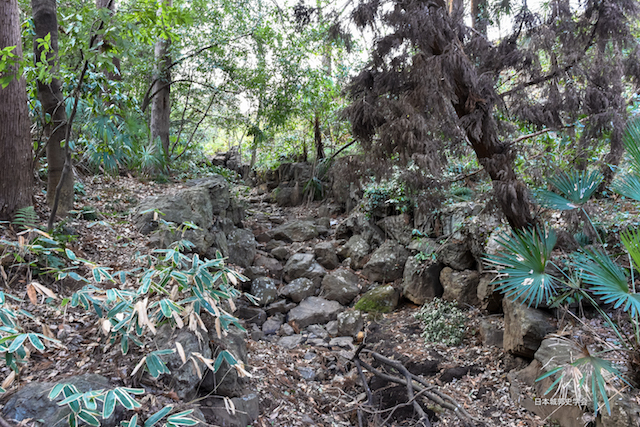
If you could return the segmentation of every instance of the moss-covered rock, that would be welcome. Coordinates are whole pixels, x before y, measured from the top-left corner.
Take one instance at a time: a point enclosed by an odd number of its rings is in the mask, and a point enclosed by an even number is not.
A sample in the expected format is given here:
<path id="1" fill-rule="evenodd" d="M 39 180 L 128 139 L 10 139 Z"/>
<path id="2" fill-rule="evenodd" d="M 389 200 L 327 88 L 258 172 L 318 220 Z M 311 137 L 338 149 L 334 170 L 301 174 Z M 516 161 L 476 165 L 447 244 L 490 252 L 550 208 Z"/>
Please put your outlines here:
<path id="1" fill-rule="evenodd" d="M 392 311 L 397 307 L 399 299 L 399 292 L 390 285 L 383 285 L 385 286 L 380 286 L 373 289 L 364 294 L 360 300 L 355 304 L 354 309 L 366 312 L 375 313 L 387 313 Z"/>

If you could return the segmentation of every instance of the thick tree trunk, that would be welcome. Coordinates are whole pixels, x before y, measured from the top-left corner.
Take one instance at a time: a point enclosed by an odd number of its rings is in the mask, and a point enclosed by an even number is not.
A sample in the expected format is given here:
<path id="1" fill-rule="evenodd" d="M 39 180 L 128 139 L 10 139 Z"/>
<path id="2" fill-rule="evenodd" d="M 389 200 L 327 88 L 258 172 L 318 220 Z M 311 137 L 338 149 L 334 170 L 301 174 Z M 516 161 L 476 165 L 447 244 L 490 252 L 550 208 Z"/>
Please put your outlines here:
<path id="1" fill-rule="evenodd" d="M 487 10 L 488 4 L 487 0 L 471 0 L 471 9 L 472 27 L 480 33 L 486 36 L 487 35 L 488 19 L 488 12 Z"/>
<path id="2" fill-rule="evenodd" d="M 67 118 L 64 100 L 61 90 L 61 82 L 56 78 L 58 55 L 58 32 L 56 0 L 31 0 L 35 31 L 35 38 L 44 38 L 50 34 L 50 43 L 51 49 L 47 56 L 47 68 L 53 77 L 50 82 L 38 81 L 38 95 L 45 116 L 44 125 L 44 134 L 47 139 L 46 148 L 48 167 L 47 200 L 48 205 L 53 207 L 57 185 L 61 179 L 65 161 L 65 152 L 62 144 L 65 138 L 67 127 Z M 73 173 L 67 173 L 60 194 L 57 214 L 63 216 L 73 208 L 74 192 L 74 182 Z M 34 42 L 35 57 L 36 61 L 40 61 L 42 50 L 38 47 L 38 43 Z"/>
<path id="3" fill-rule="evenodd" d="M 150 124 L 152 141 L 160 139 L 165 157 L 169 162 L 170 148 L 170 89 L 171 75 L 170 71 L 171 59 L 169 53 L 170 41 L 161 37 L 155 44 L 155 62 L 153 79 L 154 83 L 151 92 L 153 97 L 152 100 Z M 171 6 L 171 0 L 164 0 L 164 5 Z"/>
<path id="4" fill-rule="evenodd" d="M 32 147 L 30 139 L 26 86 L 25 79 L 20 76 L 13 80 L 4 89 L 0 84 L 0 220 L 9 220 L 17 210 L 32 204 Z M 0 5 L 0 49 L 12 46 L 17 47 L 12 51 L 18 58 L 22 58 L 22 45 L 18 4 L 17 0 L 1 0 Z M 11 67 L 0 74 L 3 77 L 18 73 L 17 67 Z"/>

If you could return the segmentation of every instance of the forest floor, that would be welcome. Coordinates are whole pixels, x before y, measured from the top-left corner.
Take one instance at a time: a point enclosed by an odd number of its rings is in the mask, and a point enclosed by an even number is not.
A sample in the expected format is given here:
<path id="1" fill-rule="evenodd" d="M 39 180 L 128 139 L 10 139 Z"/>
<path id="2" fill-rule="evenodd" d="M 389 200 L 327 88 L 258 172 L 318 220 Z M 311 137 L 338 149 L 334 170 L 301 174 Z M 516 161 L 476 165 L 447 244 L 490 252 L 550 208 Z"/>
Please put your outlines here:
<path id="1" fill-rule="evenodd" d="M 376 384 L 373 406 L 365 406 L 367 397 L 356 369 L 349 359 L 354 353 L 339 349 L 302 345 L 288 351 L 271 340 L 255 341 L 248 337 L 249 357 L 247 371 L 252 375 L 250 390 L 256 390 L 260 398 L 260 416 L 254 426 L 358 426 L 358 408 L 366 420 L 373 413 L 390 426 L 415 426 L 413 407 L 406 405 L 406 388 L 392 384 Z M 426 345 L 421 337 L 421 326 L 414 316 L 419 307 L 404 302 L 396 311 L 379 317 L 367 325 L 364 341 L 367 349 L 399 361 L 434 387 L 447 394 L 468 412 L 488 426 L 545 426 L 545 422 L 511 400 L 507 375 L 511 369 L 525 367 L 527 362 L 504 353 L 501 348 L 482 346 L 478 331 L 482 314 L 474 308 L 468 311 L 468 330 L 462 346 Z M 168 404 L 189 409 L 193 403 L 177 403 L 175 394 L 164 391 L 162 385 L 152 380 L 139 381 L 139 376 L 132 377 L 131 373 L 143 354 L 136 346 L 124 357 L 117 346 L 108 345 L 94 314 L 78 308 L 62 307 L 59 303 L 81 287 L 83 283 L 68 279 L 52 283 L 48 276 L 28 277 L 29 273 L 10 279 L 6 291 L 23 299 L 18 307 L 33 313 L 33 319 L 23 327 L 61 340 L 65 347 L 48 346 L 44 353 L 33 351 L 16 378 L 6 366 L 0 370 L 7 392 L 1 402 L 25 384 L 31 382 L 60 381 L 68 376 L 90 373 L 102 374 L 118 385 L 146 387 L 148 393 L 142 399 L 142 412 L 153 413 Z M 97 220 L 70 219 L 66 226 L 76 231 L 78 237 L 67 245 L 78 256 L 115 270 L 131 270 L 137 266 L 136 253 L 149 253 L 148 238 L 136 231 L 130 220 L 130 210 L 142 199 L 152 195 L 176 191 L 183 184 L 158 184 L 125 177 L 113 178 L 98 176 L 83 178 L 85 194 L 76 206 L 92 206 L 100 214 Z M 310 381 L 303 378 L 301 369 L 312 361 L 323 365 L 336 364 L 326 374 Z M 53 291 L 57 298 L 52 303 L 44 303 L 44 295 L 28 295 L 26 285 L 32 280 L 39 281 Z M 463 424 L 453 413 L 439 411 L 434 404 L 433 426 L 455 426 Z M 289 219 L 316 215 L 318 205 L 294 208 L 276 208 Z M 262 207 L 249 205 L 247 222 L 258 215 Z M 42 219 L 46 219 L 46 210 L 37 209 Z M 45 206 L 42 195 L 37 197 L 38 205 Z M 250 189 L 244 188 L 239 194 L 251 195 Z M 500 317 L 492 317 L 493 322 L 501 322 Z M 89 270 L 78 273 L 89 275 Z"/>

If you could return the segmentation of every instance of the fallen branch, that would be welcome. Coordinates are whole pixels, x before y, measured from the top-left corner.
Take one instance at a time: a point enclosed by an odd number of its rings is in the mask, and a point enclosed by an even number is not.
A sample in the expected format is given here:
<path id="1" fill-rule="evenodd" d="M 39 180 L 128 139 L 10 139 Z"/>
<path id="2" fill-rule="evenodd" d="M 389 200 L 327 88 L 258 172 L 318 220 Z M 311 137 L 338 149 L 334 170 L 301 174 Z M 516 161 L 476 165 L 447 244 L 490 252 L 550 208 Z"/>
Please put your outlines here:
<path id="1" fill-rule="evenodd" d="M 431 425 L 423 409 L 417 401 L 418 396 L 423 396 L 440 406 L 454 413 L 462 422 L 465 427 L 471 427 L 478 424 L 482 424 L 481 420 L 473 417 L 457 402 L 452 398 L 434 387 L 410 372 L 399 362 L 388 358 L 378 353 L 367 350 L 363 350 L 359 348 L 353 360 L 360 372 L 362 366 L 372 374 L 382 379 L 407 387 L 407 397 L 420 417 L 425 426 Z M 401 374 L 404 378 L 397 376 L 391 375 L 374 368 L 359 357 L 359 352 L 364 352 L 368 354 L 380 363 L 394 369 Z M 369 397 L 371 392 L 368 388 L 363 378 L 364 386 Z M 419 392 L 415 395 L 414 390 Z"/>

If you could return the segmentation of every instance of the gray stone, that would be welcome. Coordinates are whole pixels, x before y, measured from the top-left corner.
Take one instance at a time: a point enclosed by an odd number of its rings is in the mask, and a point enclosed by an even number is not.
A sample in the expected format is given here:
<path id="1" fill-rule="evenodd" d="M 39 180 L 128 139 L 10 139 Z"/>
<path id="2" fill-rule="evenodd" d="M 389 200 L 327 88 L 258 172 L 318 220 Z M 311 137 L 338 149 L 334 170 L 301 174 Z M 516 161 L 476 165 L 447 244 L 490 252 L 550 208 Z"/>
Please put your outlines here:
<path id="1" fill-rule="evenodd" d="M 275 301 L 278 293 L 277 286 L 274 280 L 268 277 L 260 277 L 252 280 L 251 291 L 250 290 L 251 295 L 255 296 L 259 303 L 263 306 L 265 306 Z"/>
<path id="2" fill-rule="evenodd" d="M 505 329 L 504 334 L 504 349 L 512 354 L 523 357 L 532 358 L 546 335 L 555 331 L 555 322 L 551 316 L 542 310 L 527 307 L 526 305 L 511 301 L 509 298 L 503 298 L 503 305 Z"/>
<path id="3" fill-rule="evenodd" d="M 266 309 L 266 311 L 269 316 L 272 316 L 278 313 L 285 314 L 297 305 L 292 302 L 288 302 L 287 300 L 283 299 L 270 304 Z"/>
<path id="4" fill-rule="evenodd" d="M 314 369 L 309 367 L 297 367 L 297 369 L 302 377 L 304 379 L 308 381 L 314 381 L 316 377 L 316 373 Z"/>
<path id="5" fill-rule="evenodd" d="M 442 297 L 445 301 L 457 302 L 461 305 L 467 304 L 473 306 L 478 306 L 479 302 L 477 295 L 477 289 L 481 275 L 475 270 L 456 271 L 446 266 L 440 273 L 440 281 L 444 290 Z"/>
<path id="6" fill-rule="evenodd" d="M 208 370 L 205 379 L 202 383 L 200 391 L 208 392 L 212 392 L 217 395 L 232 397 L 239 397 L 244 394 L 247 383 L 247 379 L 240 376 L 235 368 L 231 366 L 224 360 L 218 370 L 214 373 Z M 211 344 L 213 356 L 212 358 L 216 358 L 222 350 L 228 351 L 236 360 L 241 362 L 246 365 L 248 358 L 246 339 L 246 333 L 233 326 L 231 326 L 222 337 L 218 337 L 214 332 L 210 332 L 209 340 Z M 213 316 L 207 316 L 205 323 L 209 331 L 215 331 L 215 326 Z"/>
<path id="7" fill-rule="evenodd" d="M 466 270 L 475 267 L 476 261 L 472 254 L 468 245 L 462 241 L 452 241 L 440 247 L 438 254 L 438 261 L 456 270 Z"/>
<path id="8" fill-rule="evenodd" d="M 237 318 L 245 320 L 251 323 L 254 323 L 259 326 L 263 324 L 267 320 L 267 316 L 266 311 L 258 307 L 246 305 L 243 304 L 239 306 L 237 311 L 234 314 Z"/>
<path id="9" fill-rule="evenodd" d="M 283 270 L 283 265 L 279 261 L 274 258 L 258 253 L 254 259 L 254 266 L 263 268 L 267 271 L 269 276 L 277 278 L 281 277 Z"/>
<path id="10" fill-rule="evenodd" d="M 316 225 L 311 221 L 298 220 L 294 221 L 291 221 L 284 224 L 273 230 L 273 234 L 274 238 L 288 242 L 301 242 L 313 239 L 313 238 L 318 237 L 318 231 Z"/>
<path id="11" fill-rule="evenodd" d="M 390 285 L 383 285 L 372 289 L 363 295 L 359 301 L 355 304 L 354 308 L 361 311 L 379 313 L 387 313 L 392 311 L 397 307 L 399 299 L 399 292 Z"/>
<path id="12" fill-rule="evenodd" d="M 295 279 L 303 277 L 310 279 L 319 285 L 326 273 L 326 270 L 319 264 L 315 260 L 313 254 L 308 254 L 298 253 L 291 256 L 285 265 L 284 270 L 284 277 L 287 282 L 290 282 Z"/>
<path id="13" fill-rule="evenodd" d="M 256 253 L 256 242 L 253 234 L 250 230 L 244 229 L 236 229 L 227 236 L 228 249 L 229 253 L 229 262 L 245 268 L 251 266 L 254 260 Z"/>
<path id="14" fill-rule="evenodd" d="M 411 217 L 407 214 L 401 214 L 399 215 L 385 217 L 376 223 L 385 233 L 385 236 L 397 241 L 403 245 L 410 245 L 412 237 Z"/>
<path id="15" fill-rule="evenodd" d="M 333 270 L 339 266 L 339 262 L 335 248 L 331 242 L 320 242 L 315 246 L 314 251 L 315 256 L 318 262 L 324 267 L 329 270 Z"/>
<path id="16" fill-rule="evenodd" d="M 341 268 L 327 274 L 322 280 L 321 293 L 320 295 L 325 299 L 338 301 L 341 305 L 348 305 L 360 292 L 360 287 L 358 286 L 359 278 L 351 271 L 345 268 Z"/>
<path id="17" fill-rule="evenodd" d="M 350 237 L 346 244 L 340 248 L 337 254 L 343 259 L 350 259 L 350 267 L 354 269 L 361 269 L 365 264 L 367 255 L 370 253 L 371 248 L 365 237 L 361 235 L 355 235 Z"/>
<path id="18" fill-rule="evenodd" d="M 333 320 L 326 323 L 325 328 L 327 332 L 330 336 L 334 336 L 334 337 L 338 335 L 338 324 L 337 320 Z"/>
<path id="19" fill-rule="evenodd" d="M 173 389 L 180 399 L 187 400 L 193 399 L 197 394 L 203 379 L 199 377 L 197 372 L 190 363 L 184 365 L 179 354 L 176 352 L 172 354 L 161 356 L 163 360 L 172 373 L 164 375 L 160 378 Z M 175 329 L 166 324 L 158 329 L 155 339 L 157 348 L 160 349 L 175 349 L 175 343 L 179 342 L 184 350 L 186 357 L 189 358 L 194 353 L 200 353 L 203 357 L 212 359 L 212 351 L 208 344 L 208 340 L 205 341 L 206 345 L 203 345 L 202 336 L 203 331 L 193 332 L 187 328 Z M 209 370 L 204 363 L 196 359 L 200 372 L 204 373 Z"/>
<path id="20" fill-rule="evenodd" d="M 325 339 L 329 337 L 329 333 L 327 331 L 322 325 L 314 324 L 313 325 L 309 325 L 306 329 L 309 333 L 314 335 L 322 339 Z"/>
<path id="21" fill-rule="evenodd" d="M 335 233 L 335 239 L 347 239 L 354 235 L 361 235 L 369 245 L 376 246 L 382 244 L 385 240 L 385 236 L 383 231 L 361 212 L 354 212 L 337 226 Z"/>
<path id="22" fill-rule="evenodd" d="M 477 289 L 477 295 L 479 302 L 479 308 L 487 311 L 492 314 L 502 313 L 502 304 L 503 294 L 495 289 L 499 286 L 493 281 L 496 277 L 496 273 L 489 273 L 481 275 Z"/>
<path id="23" fill-rule="evenodd" d="M 290 336 L 294 334 L 295 333 L 294 329 L 288 324 L 286 323 L 284 324 L 283 324 L 280 331 L 282 336 Z"/>
<path id="24" fill-rule="evenodd" d="M 287 247 L 283 246 L 279 246 L 271 250 L 271 253 L 277 260 L 286 262 L 290 255 L 290 251 Z"/>
<path id="25" fill-rule="evenodd" d="M 278 345 L 286 349 L 290 350 L 295 348 L 304 342 L 305 340 L 304 336 L 297 334 L 293 334 L 295 335 L 287 336 L 283 337 L 278 340 Z"/>
<path id="26" fill-rule="evenodd" d="M 408 258 L 409 254 L 404 247 L 393 241 L 387 241 L 375 251 L 363 268 L 362 274 L 373 282 L 392 282 L 402 277 L 405 264 Z"/>
<path id="27" fill-rule="evenodd" d="M 484 346 L 488 346 L 503 347 L 503 342 L 504 330 L 500 328 L 497 322 L 493 322 L 487 319 L 483 319 L 480 323 L 479 332 Z"/>
<path id="28" fill-rule="evenodd" d="M 305 277 L 300 277 L 302 278 L 295 279 L 285 286 L 280 290 L 280 295 L 290 299 L 297 303 L 310 296 L 314 296 L 319 287 L 314 281 Z"/>
<path id="29" fill-rule="evenodd" d="M 329 321 L 337 319 L 337 314 L 344 309 L 337 301 L 330 301 L 322 298 L 311 296 L 302 301 L 299 305 L 291 310 L 288 315 L 288 322 L 293 325 L 296 325 L 298 329 L 302 329 L 311 324 L 323 324 Z"/>
<path id="30" fill-rule="evenodd" d="M 363 316 L 361 312 L 357 310 L 347 310 L 339 314 L 337 319 L 338 323 L 338 334 L 342 336 L 347 336 L 356 337 L 359 332 L 363 330 L 364 324 L 364 320 Z"/>
<path id="31" fill-rule="evenodd" d="M 343 336 L 341 337 L 336 337 L 331 339 L 329 343 L 330 348 L 331 347 L 338 347 L 348 349 L 350 350 L 354 350 L 355 348 L 353 344 L 353 337 L 349 336 Z"/>
<path id="32" fill-rule="evenodd" d="M 268 318 L 262 326 L 262 330 L 265 335 L 272 335 L 276 334 L 279 330 L 283 323 L 283 319 L 282 316 L 274 316 L 269 318 Z"/>
<path id="33" fill-rule="evenodd" d="M 441 297 L 443 293 L 443 288 L 440 279 L 440 273 L 443 267 L 441 263 L 434 263 L 429 261 L 421 262 L 417 260 L 414 256 L 409 256 L 406 263 L 403 274 L 403 296 L 416 304 L 421 305 L 435 297 Z"/>
<path id="34" fill-rule="evenodd" d="M 211 396 L 206 398 L 200 408 L 208 421 L 212 425 L 230 427 L 246 427 L 254 424 L 260 414 L 259 402 L 259 398 L 256 392 L 231 399 L 235 408 L 235 413 L 229 413 L 222 398 L 217 396 Z"/>
<path id="35" fill-rule="evenodd" d="M 265 267 L 261 266 L 250 266 L 244 270 L 243 274 L 251 281 L 259 277 L 268 276 L 269 272 Z"/>
<path id="36" fill-rule="evenodd" d="M 414 239 L 407 245 L 407 249 L 411 251 L 421 252 L 427 254 L 431 254 L 436 253 L 440 246 L 435 240 L 425 237 L 424 237 Z"/>
<path id="37" fill-rule="evenodd" d="M 61 395 L 53 401 L 49 400 L 48 395 L 56 383 L 50 382 L 32 382 L 27 384 L 11 396 L 3 407 L 2 412 L 5 418 L 20 422 L 28 419 L 45 421 L 48 426 L 67 425 L 66 419 L 70 411 L 69 407 L 56 405 L 65 397 Z M 84 375 L 61 378 L 57 383 L 64 384 L 72 384 L 81 392 L 110 389 L 115 387 L 110 384 L 108 379 L 100 375 L 94 374 L 82 374 Z M 120 421 L 124 419 L 124 410 L 118 406 L 115 413 L 107 420 L 101 420 L 101 426 L 112 427 L 119 425 Z"/>

